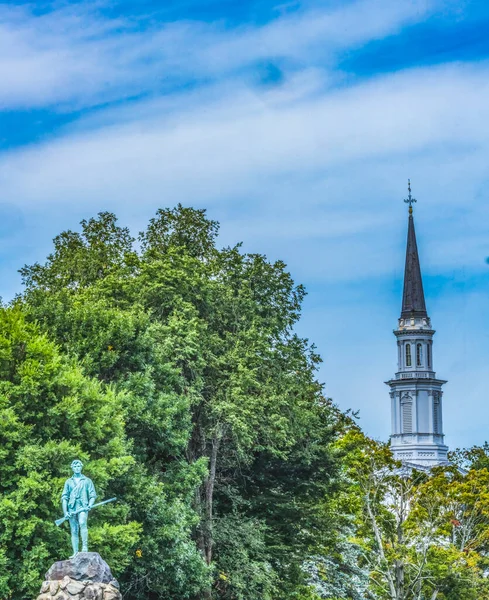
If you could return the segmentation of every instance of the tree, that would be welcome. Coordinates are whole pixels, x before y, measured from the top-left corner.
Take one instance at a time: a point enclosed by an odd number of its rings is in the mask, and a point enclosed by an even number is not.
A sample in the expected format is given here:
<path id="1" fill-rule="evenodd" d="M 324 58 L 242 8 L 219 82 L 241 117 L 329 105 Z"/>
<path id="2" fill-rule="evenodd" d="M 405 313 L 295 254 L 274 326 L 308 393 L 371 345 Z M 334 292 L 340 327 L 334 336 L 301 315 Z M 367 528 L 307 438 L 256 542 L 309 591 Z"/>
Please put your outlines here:
<path id="1" fill-rule="evenodd" d="M 69 553 L 69 533 L 52 522 L 60 510 L 60 496 L 64 480 L 68 474 L 70 463 L 76 456 L 87 462 L 86 471 L 97 481 L 98 493 L 102 496 L 116 493 L 133 469 L 134 461 L 124 434 L 120 394 L 85 376 L 74 360 L 64 358 L 53 343 L 34 325 L 27 322 L 19 308 L 1 308 L 0 314 L 0 596 L 19 600 L 37 593 L 45 570 L 59 555 L 60 548 Z M 94 510 L 91 522 L 92 537 L 119 573 L 128 565 L 141 534 L 141 524 L 132 517 L 123 499 L 119 504 Z"/>
<path id="2" fill-rule="evenodd" d="M 162 483 L 173 499 L 192 497 L 196 522 L 194 534 L 198 549 L 215 574 L 213 592 L 218 597 L 241 598 L 244 568 L 253 562 L 247 586 L 247 599 L 270 597 L 290 598 L 306 582 L 301 566 L 304 556 L 328 535 L 319 500 L 334 489 L 338 462 L 331 448 L 339 413 L 324 397 L 314 374 L 320 360 L 313 347 L 293 333 L 305 292 L 301 286 L 296 286 L 282 262 L 269 263 L 264 256 L 243 253 L 239 245 L 218 250 L 216 243 L 218 224 L 207 219 L 204 211 L 180 207 L 159 211 L 140 238 L 141 248 L 136 252 L 129 231 L 118 226 L 114 215 L 106 213 L 82 223 L 82 233 L 65 232 L 56 238 L 54 251 L 45 264 L 22 269 L 26 290 L 22 301 L 32 317 L 40 322 L 70 355 L 76 356 L 92 376 L 124 393 L 128 435 L 134 442 L 134 457 Z M 224 537 L 223 532 L 236 531 L 235 540 Z"/>
<path id="3" fill-rule="evenodd" d="M 489 589 L 484 574 L 486 568 L 485 547 L 489 525 L 489 497 L 487 493 L 487 470 L 462 472 L 454 466 L 433 468 L 429 474 L 395 462 L 388 446 L 365 437 L 358 427 L 351 426 L 338 444 L 348 449 L 346 463 L 349 483 L 338 498 L 338 513 L 353 515 L 350 554 L 354 548 L 361 548 L 354 566 L 353 575 L 360 569 L 367 572 L 370 581 L 368 593 L 370 598 L 394 600 L 467 600 L 489 597 Z M 355 598 L 353 594 L 338 597 Z"/>

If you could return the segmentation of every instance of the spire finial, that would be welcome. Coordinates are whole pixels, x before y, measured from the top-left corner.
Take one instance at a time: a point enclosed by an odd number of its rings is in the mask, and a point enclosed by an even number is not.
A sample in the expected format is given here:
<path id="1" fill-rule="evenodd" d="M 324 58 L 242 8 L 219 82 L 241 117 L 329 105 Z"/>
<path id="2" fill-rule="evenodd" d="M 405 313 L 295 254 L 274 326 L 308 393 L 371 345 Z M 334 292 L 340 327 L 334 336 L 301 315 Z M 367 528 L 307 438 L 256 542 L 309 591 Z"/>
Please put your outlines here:
<path id="1" fill-rule="evenodd" d="M 409 203 L 409 213 L 411 216 L 413 211 L 412 207 L 412 203 L 417 201 L 416 199 L 412 197 L 411 192 L 410 178 L 409 180 L 408 178 L 408 198 L 404 200 L 405 203 Z"/>

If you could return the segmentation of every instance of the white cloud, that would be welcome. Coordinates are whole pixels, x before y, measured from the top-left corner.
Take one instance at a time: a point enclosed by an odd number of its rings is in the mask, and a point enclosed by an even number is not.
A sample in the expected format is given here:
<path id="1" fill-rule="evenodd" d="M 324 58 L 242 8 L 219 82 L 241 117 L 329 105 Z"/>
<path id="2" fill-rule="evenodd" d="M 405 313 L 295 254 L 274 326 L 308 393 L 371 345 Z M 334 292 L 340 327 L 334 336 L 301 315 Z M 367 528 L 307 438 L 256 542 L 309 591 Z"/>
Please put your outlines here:
<path id="1" fill-rule="evenodd" d="M 421 20 L 432 10 L 435 3 L 428 0 L 418 0 L 394 3 L 388 0 L 359 0 L 344 5 L 334 10 L 311 10 L 303 14 L 288 15 L 262 27 L 248 28 L 229 33 L 205 47 L 198 65 L 206 69 L 230 70 L 238 63 L 243 64 L 269 57 L 286 57 L 309 62 L 318 50 L 322 53 L 323 63 L 327 58 L 325 50 L 330 53 L 346 47 L 352 47 L 396 32 L 404 26 Z"/>
<path id="2" fill-rule="evenodd" d="M 23 108 L 59 104 L 58 108 L 79 107 L 137 95 L 146 92 L 171 90 L 174 84 L 193 79 L 223 77 L 261 60 L 285 58 L 307 64 L 315 51 L 320 51 L 323 62 L 336 50 L 395 32 L 403 25 L 422 19 L 433 5 L 433 1 L 422 0 L 394 3 L 389 0 L 357 0 L 335 10 L 319 9 L 299 12 L 281 17 L 267 25 L 227 29 L 224 25 L 191 21 L 159 24 L 151 26 L 133 19 L 111 19 L 102 16 L 96 4 L 86 3 L 68 6 L 38 17 L 30 13 L 27 8 L 14 8 L 0 4 L 0 108 Z"/>
<path id="3" fill-rule="evenodd" d="M 192 106 L 166 115 L 157 115 L 153 103 L 146 118 L 144 103 L 133 106 L 133 122 L 92 129 L 87 132 L 73 132 L 54 141 L 9 153 L 0 158 L 0 186 L 21 204 L 75 202 L 89 198 L 94 205 L 111 198 L 152 204 L 162 197 L 185 202 L 227 202 L 236 197 L 261 195 L 261 190 L 280 185 L 284 177 L 294 179 L 296 189 L 304 178 L 331 177 L 333 183 L 349 169 L 359 177 L 367 160 L 374 169 L 394 169 L 396 165 L 419 159 L 417 166 L 423 173 L 426 153 L 445 164 L 453 162 L 452 178 L 457 175 L 457 165 L 470 155 L 470 163 L 458 170 L 458 177 L 464 177 L 467 170 L 481 170 L 489 138 L 489 65 L 470 66 L 464 65 L 414 70 L 382 77 L 343 89 L 310 94 L 293 81 L 288 88 L 266 92 L 256 92 L 239 86 L 232 92 L 227 89 L 208 103 L 195 94 Z M 342 202 L 365 202 L 361 192 L 354 198 L 342 197 L 337 186 L 331 195 L 321 198 L 322 203 L 337 206 Z M 310 202 L 308 194 L 301 199 L 307 206 Z M 288 195 L 288 200 L 294 204 L 294 193 Z M 361 180 L 355 188 L 362 190 Z"/>
<path id="4" fill-rule="evenodd" d="M 245 240 L 245 249 L 287 261 L 295 279 L 312 287 L 300 332 L 315 340 L 326 360 L 322 373 L 332 395 L 345 407 L 361 408 L 369 432 L 386 438 L 389 426 L 388 397 L 383 381 L 393 374 L 396 343 L 390 333 L 397 317 L 399 299 L 392 292 L 392 284 L 400 285 L 406 226 L 401 200 L 407 176 L 413 179 L 418 235 L 424 273 L 429 275 L 458 273 L 445 305 L 437 305 L 428 297 L 436 327 L 447 332 L 456 320 L 454 300 L 468 277 L 480 277 L 489 248 L 487 157 L 489 146 L 489 65 L 484 62 L 412 69 L 363 81 L 345 81 L 334 87 L 340 75 L 333 68 L 336 51 L 393 33 L 430 13 L 433 3 L 362 0 L 333 12 L 324 10 L 284 16 L 266 26 L 224 30 L 224 26 L 189 23 L 162 26 L 142 33 L 128 22 L 102 20 L 96 12 L 75 15 L 70 8 L 35 20 L 22 12 L 4 8 L 0 14 L 0 105 L 11 107 L 64 104 L 63 109 L 156 89 L 163 79 L 196 75 L 211 79 L 207 86 L 90 113 L 49 141 L 0 154 L 0 188 L 3 198 L 22 209 L 26 220 L 22 234 L 8 243 L 16 252 L 17 266 L 45 257 L 51 236 L 100 210 L 113 209 L 136 230 L 159 207 L 183 203 L 209 209 L 210 216 L 221 221 L 223 244 Z M 454 379 L 446 398 L 451 416 L 446 415 L 447 432 L 456 430 L 456 397 L 465 393 L 469 407 L 479 406 L 486 384 L 466 388 L 467 378 L 483 378 L 481 365 L 488 360 L 481 299 L 471 301 L 467 318 L 452 339 L 440 336 L 440 376 Z M 285 57 L 295 64 L 282 85 L 271 89 L 249 86 L 239 73 L 244 66 L 269 58 Z M 477 352 L 466 348 L 463 370 L 457 362 L 457 347 L 467 335 L 478 339 Z M 471 443 L 464 431 L 470 429 L 470 415 L 463 413 L 456 443 Z M 3 284 L 3 294 L 10 295 L 11 284 Z M 0 275 L 7 278 L 5 263 Z"/>
<path id="5" fill-rule="evenodd" d="M 399 218 L 406 177 L 410 176 L 420 203 L 416 208 L 425 273 L 449 273 L 461 265 L 474 272 L 484 272 L 489 251 L 485 196 L 478 191 L 485 180 L 489 134 L 489 65 L 460 65 L 404 71 L 342 89 L 321 88 L 321 77 L 296 78 L 277 90 L 257 92 L 241 86 L 224 86 L 185 99 L 179 111 L 177 102 L 167 113 L 158 111 L 158 102 L 140 103 L 126 108 L 125 125 L 118 116 L 112 125 L 91 122 L 88 131 L 70 131 L 56 140 L 0 156 L 0 188 L 5 197 L 27 210 L 39 207 L 59 218 L 77 214 L 67 226 L 73 227 L 79 217 L 110 208 L 122 216 L 148 218 L 158 206 L 178 203 L 210 208 L 212 216 L 222 221 L 222 242 L 245 241 L 245 248 L 286 260 L 297 279 L 306 282 L 367 280 L 372 277 L 397 276 L 403 263 L 404 221 Z"/>

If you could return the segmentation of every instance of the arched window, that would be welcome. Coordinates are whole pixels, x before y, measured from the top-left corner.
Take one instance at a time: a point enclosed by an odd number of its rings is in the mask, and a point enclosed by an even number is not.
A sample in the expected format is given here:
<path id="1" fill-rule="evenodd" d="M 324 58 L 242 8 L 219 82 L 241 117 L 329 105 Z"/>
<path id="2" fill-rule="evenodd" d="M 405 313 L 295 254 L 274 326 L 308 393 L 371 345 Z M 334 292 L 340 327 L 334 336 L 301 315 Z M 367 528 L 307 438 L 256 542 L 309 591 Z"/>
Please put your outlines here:
<path id="1" fill-rule="evenodd" d="M 431 368 L 431 346 L 428 342 L 427 347 L 427 358 L 428 368 Z"/>
<path id="2" fill-rule="evenodd" d="M 411 351 L 411 345 L 408 343 L 405 348 L 405 360 L 406 366 L 410 367 L 412 366 Z"/>
<path id="3" fill-rule="evenodd" d="M 422 363 L 423 358 L 422 354 L 423 348 L 421 343 L 418 343 L 416 347 L 416 363 L 418 367 L 422 367 L 423 365 L 423 361 Z"/>

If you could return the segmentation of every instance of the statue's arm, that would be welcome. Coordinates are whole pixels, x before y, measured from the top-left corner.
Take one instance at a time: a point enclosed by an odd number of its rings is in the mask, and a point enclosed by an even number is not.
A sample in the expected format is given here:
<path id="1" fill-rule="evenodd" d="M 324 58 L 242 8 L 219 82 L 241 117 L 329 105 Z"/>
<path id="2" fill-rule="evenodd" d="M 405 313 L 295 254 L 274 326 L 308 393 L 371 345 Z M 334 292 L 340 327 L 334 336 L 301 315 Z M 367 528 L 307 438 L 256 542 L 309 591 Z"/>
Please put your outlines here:
<path id="1" fill-rule="evenodd" d="M 89 507 L 91 508 L 95 502 L 97 496 L 93 482 L 90 480 L 88 493 L 89 491 Z"/>
<path id="2" fill-rule="evenodd" d="M 70 490 L 68 482 L 66 482 L 61 496 L 63 513 L 65 517 L 67 517 L 69 513 L 68 508 L 68 499 L 70 494 Z"/>

